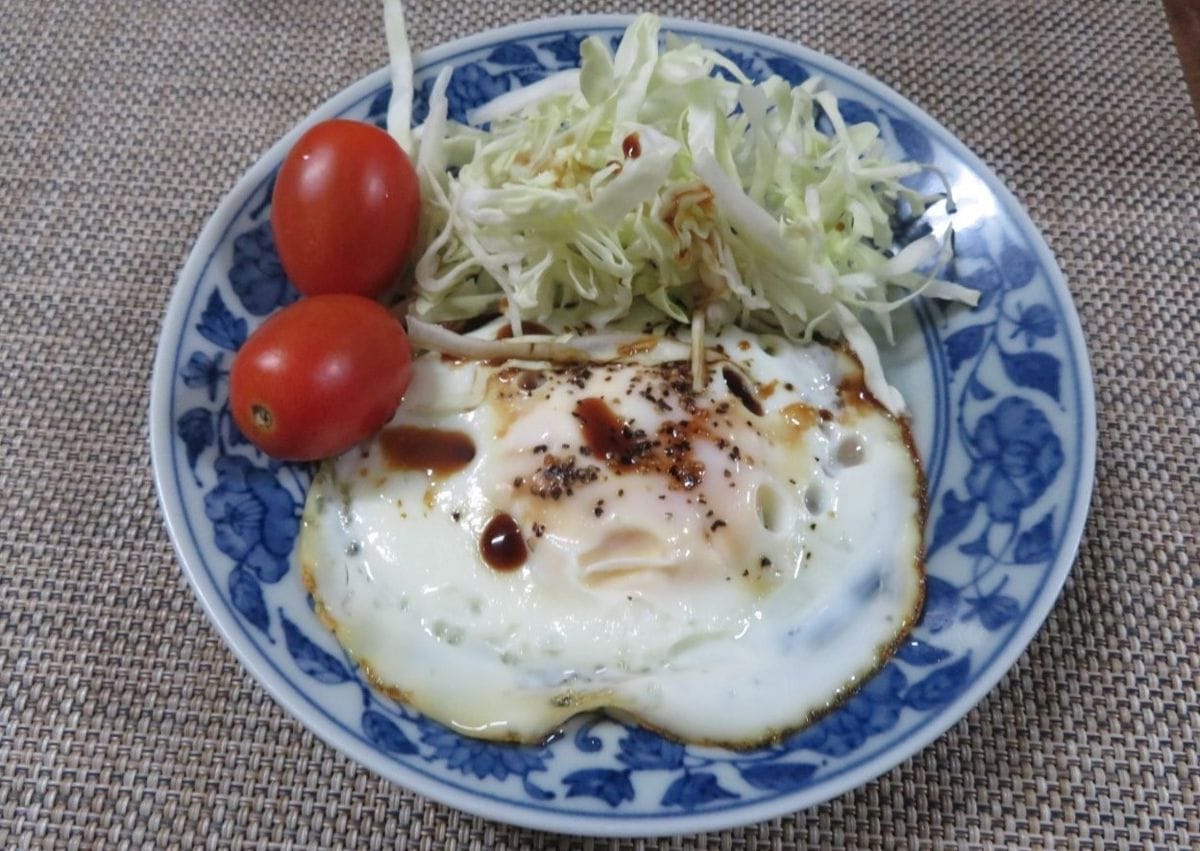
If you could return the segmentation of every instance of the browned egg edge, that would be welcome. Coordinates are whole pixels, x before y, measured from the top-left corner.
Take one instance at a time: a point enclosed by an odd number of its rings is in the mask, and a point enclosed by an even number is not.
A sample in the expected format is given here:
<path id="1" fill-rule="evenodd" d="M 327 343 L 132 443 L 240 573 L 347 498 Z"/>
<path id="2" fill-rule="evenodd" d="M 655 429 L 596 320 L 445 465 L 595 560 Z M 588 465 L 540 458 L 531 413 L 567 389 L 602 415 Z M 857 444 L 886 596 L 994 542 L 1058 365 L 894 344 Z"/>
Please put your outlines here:
<path id="1" fill-rule="evenodd" d="M 893 639 L 876 648 L 874 663 L 856 675 L 853 685 L 843 686 L 826 706 L 813 710 L 794 724 L 753 739 L 739 740 L 687 739 L 628 710 L 592 705 L 583 706 L 542 734 L 531 737 L 478 738 L 491 743 L 544 746 L 562 736 L 566 724 L 579 715 L 596 712 L 640 726 L 672 741 L 703 746 L 721 747 L 736 750 L 749 750 L 775 744 L 820 720 L 852 699 L 867 682 L 887 664 L 910 634 L 922 614 L 926 593 L 925 548 L 925 527 L 928 516 L 928 497 L 924 470 L 908 418 L 893 415 L 872 395 L 863 382 L 861 363 L 847 345 L 835 343 L 830 346 L 848 356 L 858 367 L 857 374 L 850 376 L 839 385 L 839 393 L 845 409 L 859 408 L 876 411 L 894 422 L 913 463 L 916 474 L 916 493 L 919 538 L 915 560 L 919 583 L 913 609 L 901 623 Z M 367 663 L 350 650 L 343 639 L 341 627 L 318 596 L 311 564 L 301 563 L 301 576 L 304 587 L 313 599 L 315 614 L 353 660 L 372 687 L 389 698 L 424 713 L 422 707 L 402 688 L 382 680 Z M 588 705 L 602 695 L 603 691 L 582 696 Z M 463 735 L 471 735 L 463 730 L 455 730 Z"/>

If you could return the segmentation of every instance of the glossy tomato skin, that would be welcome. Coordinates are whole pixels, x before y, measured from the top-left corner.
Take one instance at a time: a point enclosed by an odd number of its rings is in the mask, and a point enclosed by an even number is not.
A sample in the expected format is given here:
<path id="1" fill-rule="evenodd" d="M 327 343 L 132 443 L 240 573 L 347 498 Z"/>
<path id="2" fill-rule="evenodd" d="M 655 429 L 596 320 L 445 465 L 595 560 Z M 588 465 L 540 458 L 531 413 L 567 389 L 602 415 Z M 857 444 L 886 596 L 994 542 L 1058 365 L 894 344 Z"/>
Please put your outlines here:
<path id="1" fill-rule="evenodd" d="M 349 293 L 376 297 L 393 282 L 408 260 L 416 238 L 420 207 L 419 182 L 409 158 L 392 137 L 378 127 L 361 122 L 338 119 L 319 123 L 305 133 L 286 156 L 276 178 L 271 207 L 271 223 L 277 250 L 287 276 L 302 294 Z"/>
<path id="2" fill-rule="evenodd" d="M 358 295 L 334 294 L 304 298 L 272 314 L 245 342 L 234 358 L 230 378 L 230 399 L 233 418 L 245 437 L 269 455 L 278 459 L 304 461 L 337 455 L 371 436 L 392 417 L 411 379 L 411 348 L 401 322 L 379 303 Z"/>

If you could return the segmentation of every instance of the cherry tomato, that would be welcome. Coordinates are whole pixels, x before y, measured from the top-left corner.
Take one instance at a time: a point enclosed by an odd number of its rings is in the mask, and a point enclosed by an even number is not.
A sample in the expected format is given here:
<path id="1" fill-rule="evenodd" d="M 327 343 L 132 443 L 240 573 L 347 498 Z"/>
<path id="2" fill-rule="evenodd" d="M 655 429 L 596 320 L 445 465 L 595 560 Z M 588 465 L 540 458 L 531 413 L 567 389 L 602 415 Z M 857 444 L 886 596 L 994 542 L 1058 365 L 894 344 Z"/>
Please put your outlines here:
<path id="1" fill-rule="evenodd" d="M 415 241 L 420 209 L 419 182 L 409 158 L 392 137 L 374 125 L 348 120 L 332 120 L 318 124 L 305 133 L 286 156 L 277 176 L 272 198 L 271 222 L 278 253 L 286 274 L 303 295 L 343 292 L 375 297 L 392 283 L 407 261 Z"/>
<path id="2" fill-rule="evenodd" d="M 358 295 L 334 294 L 304 298 L 272 314 L 246 341 L 235 356 L 231 370 L 230 402 L 235 423 L 248 439 L 272 457 L 289 460 L 313 460 L 338 454 L 371 436 L 392 417 L 411 378 L 411 348 L 401 322 L 379 303 Z"/>

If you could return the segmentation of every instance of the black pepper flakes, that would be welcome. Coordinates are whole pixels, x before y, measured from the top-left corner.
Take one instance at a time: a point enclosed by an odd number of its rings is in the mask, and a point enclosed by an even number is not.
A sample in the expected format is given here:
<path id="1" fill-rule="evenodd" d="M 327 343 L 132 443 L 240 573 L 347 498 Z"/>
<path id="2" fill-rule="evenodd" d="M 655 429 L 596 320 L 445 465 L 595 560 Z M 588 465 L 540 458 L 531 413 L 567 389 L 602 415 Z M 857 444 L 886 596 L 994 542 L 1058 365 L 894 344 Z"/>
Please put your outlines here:
<path id="1" fill-rule="evenodd" d="M 548 453 L 543 460 L 542 467 L 534 473 L 530 479 L 529 488 L 531 494 L 537 497 L 558 500 L 564 495 L 572 496 L 575 487 L 592 483 L 599 477 L 599 468 L 593 465 L 579 466 L 574 455 L 563 458 Z"/>
<path id="2" fill-rule="evenodd" d="M 572 370 L 567 380 L 571 384 L 580 389 L 584 388 L 591 377 L 592 373 L 590 369 L 586 367 L 580 367 Z"/>

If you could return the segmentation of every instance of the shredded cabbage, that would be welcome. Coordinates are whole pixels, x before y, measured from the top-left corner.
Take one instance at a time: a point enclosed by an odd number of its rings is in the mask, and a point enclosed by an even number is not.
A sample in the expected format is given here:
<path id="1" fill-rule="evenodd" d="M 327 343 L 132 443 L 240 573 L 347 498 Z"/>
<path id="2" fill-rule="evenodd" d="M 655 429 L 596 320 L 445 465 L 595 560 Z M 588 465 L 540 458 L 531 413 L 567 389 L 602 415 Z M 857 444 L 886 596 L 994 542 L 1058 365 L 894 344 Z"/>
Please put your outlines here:
<path id="1" fill-rule="evenodd" d="M 581 44 L 581 67 L 505 95 L 473 112 L 474 128 L 447 119 L 447 71 L 432 89 L 428 120 L 408 137 L 407 118 L 412 82 L 399 0 L 384 0 L 394 85 L 388 128 L 415 155 L 423 196 L 421 256 L 415 267 L 413 314 L 427 321 L 460 320 L 491 311 L 503 313 L 520 335 L 522 320 L 603 329 L 636 312 L 691 326 L 694 341 L 731 323 L 796 339 L 843 338 L 865 365 L 868 388 L 892 411 L 903 411 L 903 399 L 884 379 L 875 344 L 859 319 L 869 314 L 891 338 L 890 311 L 920 293 L 975 304 L 979 294 L 936 277 L 950 250 L 948 234 L 924 236 L 895 253 L 892 223 L 902 202 L 917 216 L 934 200 L 900 183 L 926 166 L 889 159 L 878 127 L 870 123 L 846 124 L 835 97 L 814 77 L 795 88 L 776 75 L 756 83 L 718 52 L 668 36 L 660 50 L 660 19 L 644 13 L 629 26 L 614 54 L 597 36 Z M 820 115 L 827 115 L 832 133 L 817 129 Z"/>

